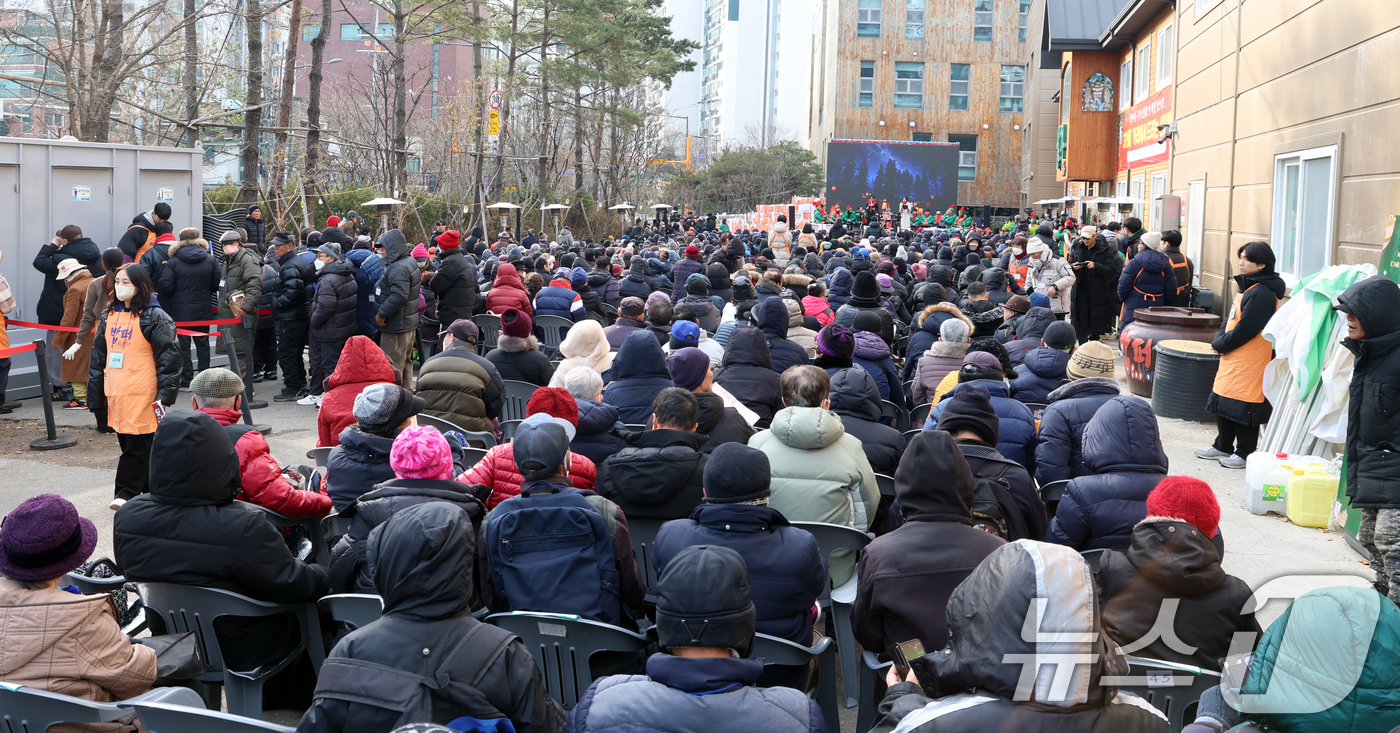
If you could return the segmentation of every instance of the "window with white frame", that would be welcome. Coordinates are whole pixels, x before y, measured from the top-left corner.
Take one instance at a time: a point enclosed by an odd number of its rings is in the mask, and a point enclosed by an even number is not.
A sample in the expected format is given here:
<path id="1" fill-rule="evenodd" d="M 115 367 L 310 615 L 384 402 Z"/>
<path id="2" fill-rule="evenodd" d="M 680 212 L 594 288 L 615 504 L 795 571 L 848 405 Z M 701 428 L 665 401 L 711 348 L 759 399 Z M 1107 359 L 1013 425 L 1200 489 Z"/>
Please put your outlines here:
<path id="1" fill-rule="evenodd" d="M 1123 111 L 1132 106 L 1133 100 L 1132 91 L 1133 83 L 1133 60 L 1131 56 L 1123 62 L 1120 68 L 1119 95 L 1119 110 Z"/>
<path id="2" fill-rule="evenodd" d="M 925 11 L 926 5 L 925 0 L 906 0 L 905 39 L 923 39 L 925 35 Z"/>
<path id="3" fill-rule="evenodd" d="M 1195 17 L 1198 19 L 1220 2 L 1220 0 L 1195 0 Z"/>
<path id="4" fill-rule="evenodd" d="M 1022 112 L 1023 106 L 1025 67 L 1018 65 L 1002 65 L 1000 75 L 1000 112 Z"/>
<path id="5" fill-rule="evenodd" d="M 858 14 L 857 37 L 879 37 L 881 21 L 881 0 L 858 0 Z"/>
<path id="6" fill-rule="evenodd" d="M 950 64 L 951 74 L 950 97 L 949 110 L 969 110 L 970 64 L 955 64 Z"/>
<path id="7" fill-rule="evenodd" d="M 895 83 L 894 106 L 898 108 L 922 108 L 924 85 L 924 63 L 895 62 Z"/>
<path id="8" fill-rule="evenodd" d="M 1151 94 L 1151 55 L 1152 43 L 1148 41 L 1138 48 L 1136 59 L 1136 86 L 1135 100 L 1140 102 Z"/>
<path id="9" fill-rule="evenodd" d="M 948 142 L 959 144 L 959 160 L 958 177 L 960 181 L 976 181 L 977 151 L 977 134 L 948 134 Z"/>
<path id="10" fill-rule="evenodd" d="M 1023 43 L 1027 42 L 1028 23 L 1030 8 L 1033 0 L 1020 0 L 1018 26 L 1018 42 Z"/>
<path id="11" fill-rule="evenodd" d="M 1336 194 L 1337 146 L 1329 146 L 1275 156 L 1275 166 L 1272 241 L 1278 263 L 1277 270 L 1300 277 L 1318 272 L 1331 264 Z"/>
<path id="12" fill-rule="evenodd" d="M 993 41 L 993 23 L 994 19 L 993 0 L 974 0 L 974 41 Z"/>
<path id="13" fill-rule="evenodd" d="M 1145 200 L 1145 178 L 1137 178 L 1132 181 L 1131 187 L 1132 189 L 1132 198 L 1139 201 Z M 1132 216 L 1140 219 L 1142 219 L 1142 204 L 1133 204 Z"/>
<path id="14" fill-rule="evenodd" d="M 875 61 L 863 61 L 860 64 L 859 93 L 859 106 L 864 107 L 873 107 L 874 76 L 874 71 Z"/>
<path id="15" fill-rule="evenodd" d="M 1156 84 L 1159 89 L 1164 88 L 1171 80 L 1173 68 L 1174 38 L 1174 25 L 1169 24 L 1157 34 L 1157 63 Z"/>
<path id="16" fill-rule="evenodd" d="M 1126 198 L 1128 194 L 1128 183 L 1126 179 L 1116 181 L 1116 196 L 1122 198 Z"/>

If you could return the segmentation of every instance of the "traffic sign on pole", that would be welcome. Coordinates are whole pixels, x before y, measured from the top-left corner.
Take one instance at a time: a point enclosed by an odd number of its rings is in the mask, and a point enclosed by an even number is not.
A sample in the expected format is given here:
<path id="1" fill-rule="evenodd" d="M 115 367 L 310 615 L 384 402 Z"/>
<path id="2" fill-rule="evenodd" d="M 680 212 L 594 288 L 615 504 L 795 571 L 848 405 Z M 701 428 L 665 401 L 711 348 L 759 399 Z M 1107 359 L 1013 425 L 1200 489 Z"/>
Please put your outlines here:
<path id="1" fill-rule="evenodd" d="M 493 90 L 489 93 L 488 102 L 489 107 L 492 111 L 501 109 L 502 95 L 500 90 Z"/>

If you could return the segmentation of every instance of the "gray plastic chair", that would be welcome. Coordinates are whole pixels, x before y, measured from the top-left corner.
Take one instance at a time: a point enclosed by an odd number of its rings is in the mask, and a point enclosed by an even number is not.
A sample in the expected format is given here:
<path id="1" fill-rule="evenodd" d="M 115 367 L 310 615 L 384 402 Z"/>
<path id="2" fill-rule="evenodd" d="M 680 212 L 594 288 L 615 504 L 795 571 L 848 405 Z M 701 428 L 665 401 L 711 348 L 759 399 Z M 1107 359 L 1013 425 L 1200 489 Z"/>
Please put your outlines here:
<path id="1" fill-rule="evenodd" d="M 592 656 L 601 652 L 635 653 L 640 655 L 650 643 L 645 635 L 607 624 L 567 615 L 527 612 L 496 613 L 487 617 L 487 621 L 518 636 L 536 659 L 549 693 L 567 710 L 572 709 L 594 681 L 588 662 Z"/>
<path id="2" fill-rule="evenodd" d="M 61 724 L 82 724 L 115 721 L 133 714 L 129 706 L 138 701 L 169 701 L 180 705 L 203 706 L 199 695 L 190 689 L 182 687 L 157 688 L 126 701 L 98 702 L 8 683 L 0 682 L 0 733 L 45 733 L 50 726 Z"/>
<path id="3" fill-rule="evenodd" d="M 322 520 L 322 526 L 327 536 L 333 539 L 337 539 L 347 534 L 353 520 L 351 517 L 341 517 L 338 512 L 329 515 Z"/>
<path id="4" fill-rule="evenodd" d="M 648 603 L 654 604 L 656 600 L 655 591 L 659 575 L 655 567 L 655 554 L 654 543 L 662 525 L 666 520 L 634 518 L 628 520 L 628 526 L 635 558 L 642 572 L 647 592 L 646 599 Z"/>
<path id="5" fill-rule="evenodd" d="M 830 606 L 836 634 L 837 648 L 839 655 L 846 709 L 857 705 L 855 694 L 858 684 L 856 644 L 852 628 L 851 613 L 858 583 L 858 573 L 853 573 L 849 580 L 838 588 L 831 588 L 829 582 L 820 599 L 823 606 Z M 819 546 L 819 550 L 829 563 L 831 554 L 840 550 L 850 550 L 858 553 L 870 543 L 871 537 L 867 534 L 847 526 L 815 522 L 791 522 L 793 526 L 806 530 L 813 534 Z"/>
<path id="6" fill-rule="evenodd" d="M 881 496 L 895 497 L 895 483 L 894 478 L 888 475 L 875 473 Z"/>
<path id="7" fill-rule="evenodd" d="M 309 654 L 314 668 L 318 674 L 325 657 L 317 611 L 314 604 L 279 604 L 259 601 L 226 590 L 173 584 L 137 583 L 149 613 L 159 616 L 164 623 L 166 633 L 195 632 L 207 671 L 197 679 L 205 682 L 224 685 L 228 712 L 261 720 L 263 686 L 268 679 L 294 661 L 305 651 Z M 213 626 L 214 620 L 222 616 L 253 617 L 273 616 L 288 612 L 295 614 L 300 622 L 301 639 L 285 658 L 277 662 L 249 671 L 227 670 Z"/>
<path id="8" fill-rule="evenodd" d="M 483 355 L 490 350 L 496 348 L 501 331 L 500 316 L 493 314 L 487 313 L 473 316 L 471 320 L 478 328 L 480 332 L 478 343 L 478 352 Z"/>
<path id="9" fill-rule="evenodd" d="M 497 424 L 502 436 L 501 443 L 508 443 L 512 441 L 517 429 L 523 420 L 502 420 Z"/>
<path id="10" fill-rule="evenodd" d="M 446 420 L 422 413 L 415 417 L 420 425 L 432 427 L 444 435 L 449 432 L 457 432 L 465 438 L 468 446 L 478 446 L 485 449 L 489 449 L 497 444 L 496 438 L 492 432 L 480 431 L 469 431 Z"/>
<path id="11" fill-rule="evenodd" d="M 587 314 L 590 319 L 595 321 L 605 328 L 612 324 L 607 317 L 599 313 L 590 310 Z"/>
<path id="12" fill-rule="evenodd" d="M 316 468 L 323 469 L 328 468 L 328 460 L 333 447 L 319 447 L 308 450 L 307 457 L 313 460 Z"/>
<path id="13" fill-rule="evenodd" d="M 143 726 L 151 733 L 254 733 L 262 732 L 293 733 L 296 729 L 264 721 L 206 709 L 159 703 L 142 703 L 133 706 Z"/>
<path id="14" fill-rule="evenodd" d="M 541 335 L 540 342 L 542 348 L 551 354 L 557 353 L 561 344 L 574 322 L 568 319 L 551 315 L 542 315 L 534 318 L 533 323 Z"/>
<path id="15" fill-rule="evenodd" d="M 906 446 L 909 441 L 919 433 L 923 431 L 921 427 L 916 427 L 916 428 L 906 431 L 902 433 Z"/>
<path id="16" fill-rule="evenodd" d="M 868 731 L 875 723 L 880 701 L 875 696 L 879 681 L 886 673 L 892 662 L 880 662 L 875 652 L 863 650 L 859 687 L 859 700 L 856 724 L 856 731 Z"/>
<path id="17" fill-rule="evenodd" d="M 1127 677 L 1105 676 L 1102 683 L 1118 686 L 1120 691 L 1136 694 L 1167 716 L 1171 731 L 1178 733 L 1186 725 L 1194 721 L 1199 698 L 1207 690 L 1220 684 L 1221 676 L 1217 673 L 1188 665 L 1133 656 L 1126 656 L 1130 666 Z M 1145 676 L 1148 682 L 1145 686 L 1140 683 Z"/>
<path id="18" fill-rule="evenodd" d="M 807 666 L 813 658 L 821 657 L 818 685 L 808 697 L 815 697 L 826 721 L 828 731 L 840 731 L 839 712 L 837 706 L 834 665 L 835 648 L 831 638 L 822 636 L 810 648 L 788 640 L 758 632 L 748 658 L 762 658 L 766 666 Z"/>
<path id="19" fill-rule="evenodd" d="M 909 416 L 902 406 L 896 404 L 888 400 L 882 400 L 882 418 L 887 417 L 891 419 L 890 427 L 902 431 L 910 429 L 909 422 Z"/>
<path id="20" fill-rule="evenodd" d="M 329 546 L 325 538 L 325 533 L 322 525 L 324 517 L 288 517 L 266 507 L 246 502 L 242 502 L 260 510 L 268 521 L 278 528 L 303 527 L 309 535 L 313 546 L 313 556 L 317 564 L 328 567 L 330 560 Z"/>
<path id="21" fill-rule="evenodd" d="M 932 403 L 925 403 L 914 407 L 910 414 L 910 427 L 913 428 L 921 429 L 926 421 L 933 407 Z"/>
<path id="22" fill-rule="evenodd" d="M 530 398 L 539 387 L 531 383 L 515 380 L 503 380 L 505 391 L 500 417 L 501 422 L 522 420 L 527 417 L 527 405 Z"/>
<path id="23" fill-rule="evenodd" d="M 487 449 L 468 447 L 463 450 L 465 461 L 464 468 L 469 469 L 481 461 L 487 453 Z"/>
<path id="24" fill-rule="evenodd" d="M 383 606 L 382 598 L 378 595 L 349 593 L 350 594 L 335 594 L 323 597 L 317 603 L 318 607 L 328 613 L 335 621 L 345 623 L 355 629 L 361 628 L 377 620 L 382 616 Z"/>

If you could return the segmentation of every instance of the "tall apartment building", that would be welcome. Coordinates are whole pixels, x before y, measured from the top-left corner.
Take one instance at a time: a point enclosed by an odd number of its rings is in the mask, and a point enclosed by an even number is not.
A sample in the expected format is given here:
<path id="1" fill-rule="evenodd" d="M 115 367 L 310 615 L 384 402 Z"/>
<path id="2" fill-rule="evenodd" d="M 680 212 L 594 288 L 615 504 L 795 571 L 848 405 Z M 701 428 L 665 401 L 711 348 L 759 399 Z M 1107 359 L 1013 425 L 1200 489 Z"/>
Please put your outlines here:
<path id="1" fill-rule="evenodd" d="M 685 58 L 695 63 L 695 70 L 678 73 L 673 77 L 669 88 L 654 83 L 650 102 L 665 110 L 666 117 L 662 125 L 668 138 L 681 139 L 688 130 L 691 135 L 698 136 L 701 130 L 700 117 L 703 69 L 702 62 L 702 51 L 698 48 Z M 663 0 L 656 14 L 671 19 L 670 30 L 673 37 L 703 44 L 703 20 L 705 0 Z"/>
<path id="2" fill-rule="evenodd" d="M 811 86 L 804 128 L 807 145 L 825 165 L 827 143 L 834 139 L 940 141 L 960 144 L 959 203 L 966 205 L 1020 206 L 1023 199 L 1020 177 L 1030 0 L 955 0 L 949 3 L 926 0 L 822 0 L 811 62 Z"/>
<path id="3" fill-rule="evenodd" d="M 782 139 L 801 140 L 805 126 L 809 64 L 814 18 L 807 0 L 703 0 L 700 111 L 700 134 L 707 138 L 712 150 L 735 144 L 771 144 Z"/>

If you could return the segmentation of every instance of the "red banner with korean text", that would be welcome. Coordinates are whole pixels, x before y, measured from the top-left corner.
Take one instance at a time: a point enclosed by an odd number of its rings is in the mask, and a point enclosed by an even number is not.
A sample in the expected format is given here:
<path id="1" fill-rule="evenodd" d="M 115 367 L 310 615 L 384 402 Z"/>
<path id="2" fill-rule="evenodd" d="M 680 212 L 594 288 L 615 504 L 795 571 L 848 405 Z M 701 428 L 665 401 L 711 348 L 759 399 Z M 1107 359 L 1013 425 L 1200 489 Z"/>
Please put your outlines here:
<path id="1" fill-rule="evenodd" d="M 1165 162 L 1169 159 L 1170 141 L 1159 142 L 1163 136 L 1157 127 L 1172 122 L 1172 87 L 1168 86 L 1158 91 L 1139 104 L 1133 106 L 1120 116 L 1120 132 L 1118 169 L 1122 171 Z"/>

